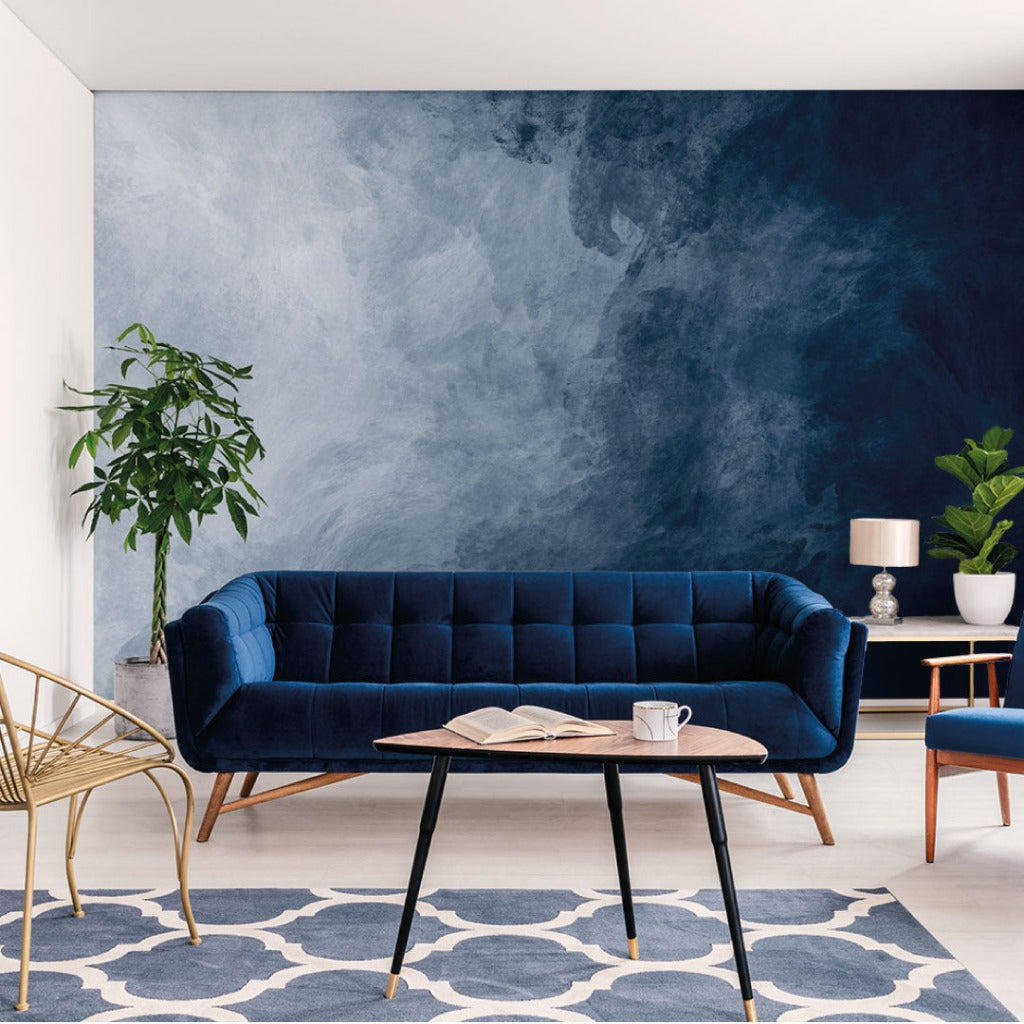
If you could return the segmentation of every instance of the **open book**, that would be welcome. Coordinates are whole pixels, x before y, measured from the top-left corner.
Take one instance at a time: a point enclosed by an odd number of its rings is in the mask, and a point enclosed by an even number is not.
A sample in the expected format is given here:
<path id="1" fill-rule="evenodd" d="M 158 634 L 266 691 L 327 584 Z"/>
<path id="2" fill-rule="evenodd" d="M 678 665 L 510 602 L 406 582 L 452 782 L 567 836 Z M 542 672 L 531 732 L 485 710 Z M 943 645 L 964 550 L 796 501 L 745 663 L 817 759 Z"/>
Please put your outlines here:
<path id="1" fill-rule="evenodd" d="M 541 739 L 586 736 L 614 735 L 613 730 L 598 724 L 543 707 L 524 705 L 509 711 L 496 707 L 486 707 L 459 716 L 444 724 L 445 728 L 480 744 L 492 744 Z"/>

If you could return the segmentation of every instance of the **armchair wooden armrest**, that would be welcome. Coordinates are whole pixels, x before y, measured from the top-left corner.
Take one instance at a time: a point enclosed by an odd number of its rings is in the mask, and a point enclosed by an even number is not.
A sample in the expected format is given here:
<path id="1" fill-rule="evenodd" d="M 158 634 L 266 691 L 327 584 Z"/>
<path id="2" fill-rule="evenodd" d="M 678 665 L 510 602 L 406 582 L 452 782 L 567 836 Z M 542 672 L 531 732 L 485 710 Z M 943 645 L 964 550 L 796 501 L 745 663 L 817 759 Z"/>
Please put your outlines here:
<path id="1" fill-rule="evenodd" d="M 929 667 L 953 665 L 963 665 L 993 663 L 1010 660 L 1013 654 L 1006 652 L 999 653 L 987 653 L 967 655 L 956 655 L 923 659 L 921 664 Z"/>
<path id="2" fill-rule="evenodd" d="M 941 668 L 945 666 L 987 664 L 987 670 L 990 707 L 999 707 L 998 686 L 995 667 L 997 663 L 1010 661 L 1013 654 L 1002 652 L 966 655 L 958 655 L 923 659 L 921 664 L 931 668 L 931 674 L 928 713 L 933 714 L 940 711 L 940 678 Z"/>

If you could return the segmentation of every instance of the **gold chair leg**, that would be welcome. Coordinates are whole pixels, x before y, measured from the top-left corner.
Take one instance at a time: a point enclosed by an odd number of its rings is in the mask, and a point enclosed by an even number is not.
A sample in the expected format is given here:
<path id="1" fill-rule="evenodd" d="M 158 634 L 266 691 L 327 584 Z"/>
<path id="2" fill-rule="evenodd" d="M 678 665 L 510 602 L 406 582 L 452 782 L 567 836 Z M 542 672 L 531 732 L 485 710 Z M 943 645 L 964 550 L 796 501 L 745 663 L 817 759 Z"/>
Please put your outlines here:
<path id="1" fill-rule="evenodd" d="M 246 798 L 250 795 L 260 773 L 256 771 L 246 773 L 240 791 L 240 798 Z"/>
<path id="2" fill-rule="evenodd" d="M 16 1011 L 23 1011 L 29 1008 L 27 996 L 28 992 L 30 950 L 31 942 L 35 857 L 37 831 L 36 808 L 31 804 L 28 808 L 28 823 L 25 880 L 18 1000 L 15 1006 Z"/>
<path id="3" fill-rule="evenodd" d="M 824 845 L 834 845 L 835 841 L 831 829 L 817 783 L 816 778 L 813 774 L 798 774 L 798 779 L 820 835 L 821 841 Z"/>
<path id="4" fill-rule="evenodd" d="M 207 807 L 197 835 L 196 842 L 206 842 L 209 838 L 217 819 L 231 783 L 235 773 L 221 772 L 216 775 Z"/>
<path id="5" fill-rule="evenodd" d="M 80 807 L 78 803 L 78 794 L 71 795 L 69 802 L 65 852 L 65 862 L 67 879 L 73 906 L 73 917 L 78 918 L 84 917 L 84 911 L 82 907 L 77 887 L 73 863 L 77 848 L 78 837 L 85 808 L 92 791 L 88 790 L 84 793 Z"/>
<path id="6" fill-rule="evenodd" d="M 177 765 L 167 763 L 155 767 L 168 769 L 178 775 L 184 785 L 186 800 L 186 812 L 183 835 L 179 834 L 176 820 L 170 799 L 158 779 L 148 770 L 144 773 L 155 785 L 162 798 L 170 820 L 173 838 L 177 876 L 183 912 L 190 935 L 190 943 L 195 946 L 200 945 L 202 941 L 197 929 L 191 906 L 188 888 L 188 871 L 191 831 L 194 815 L 194 792 L 187 774 Z"/>

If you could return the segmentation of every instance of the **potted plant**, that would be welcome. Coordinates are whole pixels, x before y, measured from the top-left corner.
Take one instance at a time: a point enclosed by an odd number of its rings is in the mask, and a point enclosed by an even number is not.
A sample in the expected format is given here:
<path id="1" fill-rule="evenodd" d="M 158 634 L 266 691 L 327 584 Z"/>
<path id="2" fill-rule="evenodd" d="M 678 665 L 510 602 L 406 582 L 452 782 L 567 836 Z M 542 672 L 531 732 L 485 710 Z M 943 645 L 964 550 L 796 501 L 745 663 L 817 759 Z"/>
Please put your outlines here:
<path id="1" fill-rule="evenodd" d="M 948 529 L 933 534 L 928 540 L 931 557 L 958 559 L 960 569 L 954 576 L 954 593 L 961 616 L 969 623 L 981 625 L 1002 624 L 1009 613 L 1014 598 L 1015 574 L 1000 571 L 1018 555 L 1017 548 L 1002 538 L 1013 525 L 1012 520 L 995 518 L 1024 488 L 1024 465 L 1007 469 L 1008 455 L 1006 448 L 1013 436 L 1013 430 L 992 426 L 983 436 L 980 444 L 968 437 L 960 453 L 937 456 L 934 464 L 965 484 L 971 491 L 971 503 L 960 506 L 947 505 L 943 514 L 933 518 Z"/>
<path id="2" fill-rule="evenodd" d="M 257 516 L 264 500 L 249 481 L 253 461 L 266 453 L 250 418 L 241 414 L 236 396 L 238 381 L 251 379 L 251 366 L 237 367 L 224 360 L 187 351 L 158 341 L 147 326 L 136 322 L 121 332 L 111 350 L 123 353 L 119 381 L 89 392 L 64 384 L 68 390 L 96 401 L 63 409 L 96 413 L 95 425 L 74 442 L 68 461 L 73 468 L 85 451 L 95 459 L 100 445 L 108 446 L 113 454 L 106 466 L 94 464 L 94 479 L 73 491 L 92 493 L 83 520 L 92 536 L 102 515 L 115 524 L 125 517 L 128 525 L 123 547 L 135 551 L 140 536 L 151 535 L 154 542 L 153 604 L 148 658 L 130 658 L 115 663 L 115 701 L 169 737 L 174 736 L 164 638 L 166 616 L 168 551 L 173 534 L 189 545 L 195 528 L 225 505 L 235 530 L 246 539 L 248 516 Z"/>

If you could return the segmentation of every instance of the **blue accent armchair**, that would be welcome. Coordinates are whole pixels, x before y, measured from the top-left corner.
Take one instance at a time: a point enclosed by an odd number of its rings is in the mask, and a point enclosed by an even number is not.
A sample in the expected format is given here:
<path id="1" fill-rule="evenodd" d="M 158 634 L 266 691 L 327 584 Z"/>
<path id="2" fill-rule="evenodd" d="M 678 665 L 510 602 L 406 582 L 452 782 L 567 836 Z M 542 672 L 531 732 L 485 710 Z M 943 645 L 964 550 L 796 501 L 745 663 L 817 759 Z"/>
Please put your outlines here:
<path id="1" fill-rule="evenodd" d="M 634 700 L 665 699 L 692 706 L 694 722 L 750 735 L 770 750 L 764 769 L 777 775 L 783 796 L 728 782 L 722 788 L 814 816 L 824 842 L 832 841 L 814 775 L 839 769 L 852 753 L 867 631 L 793 578 L 765 572 L 628 573 L 624 572 L 258 572 L 239 577 L 168 625 L 166 633 L 177 738 L 183 757 L 194 769 L 218 773 L 198 840 L 206 840 L 219 813 L 371 771 L 424 771 L 430 762 L 375 751 L 374 738 L 431 728 L 479 706 L 537 704 L 587 718 L 630 718 Z M 260 772 L 319 772 L 315 778 L 251 795 Z M 459 770 L 517 770 L 515 763 L 466 758 Z M 240 799 L 223 804 L 235 772 L 246 772 Z M 797 773 L 808 803 L 796 803 L 784 775 Z M 582 770 L 586 767 L 552 762 L 544 771 Z M 671 772 L 685 778 L 691 766 L 679 765 Z"/>
<path id="2" fill-rule="evenodd" d="M 1024 774 L 1024 628 L 1018 635 L 1013 652 L 930 658 L 922 662 L 931 669 L 929 712 L 925 727 L 926 771 L 925 805 L 926 811 L 926 862 L 934 862 L 937 818 L 938 784 L 941 776 L 966 769 L 995 771 L 1002 823 L 1005 827 L 1010 824 L 1008 774 Z M 954 665 L 982 665 L 987 665 L 989 703 L 988 707 L 969 707 L 940 711 L 940 674 L 943 667 Z M 996 666 L 1000 662 L 1010 662 L 1003 705 L 1000 706 Z"/>

